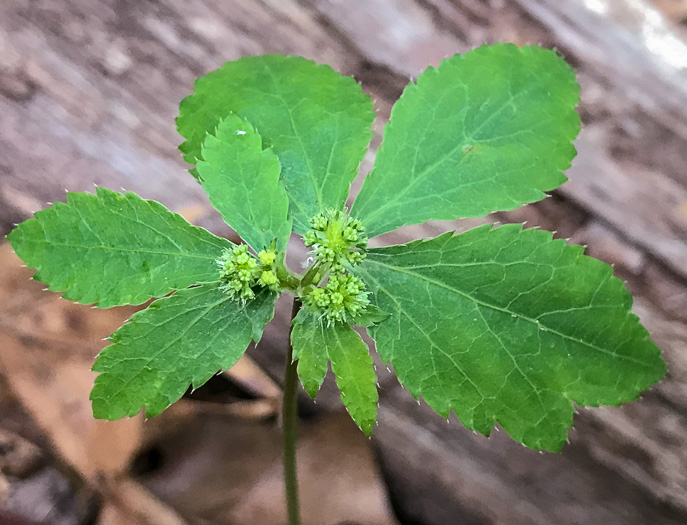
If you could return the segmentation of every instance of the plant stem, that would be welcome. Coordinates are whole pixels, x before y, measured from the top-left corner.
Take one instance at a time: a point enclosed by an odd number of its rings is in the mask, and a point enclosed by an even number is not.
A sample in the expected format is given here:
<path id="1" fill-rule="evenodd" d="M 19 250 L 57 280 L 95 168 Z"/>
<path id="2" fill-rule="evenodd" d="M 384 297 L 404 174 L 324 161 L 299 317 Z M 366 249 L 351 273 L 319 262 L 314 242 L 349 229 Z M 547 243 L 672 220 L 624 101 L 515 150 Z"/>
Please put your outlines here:
<path id="1" fill-rule="evenodd" d="M 285 491 L 287 508 L 288 525 L 301 525 L 299 506 L 296 454 L 296 447 L 298 426 L 297 403 L 298 384 L 297 363 L 293 361 L 293 349 L 290 336 L 291 328 L 289 334 L 289 340 L 286 361 L 286 368 L 282 407 L 283 445 L 283 460 Z M 292 319 L 295 318 L 301 306 L 301 302 L 295 297 L 292 312 Z"/>

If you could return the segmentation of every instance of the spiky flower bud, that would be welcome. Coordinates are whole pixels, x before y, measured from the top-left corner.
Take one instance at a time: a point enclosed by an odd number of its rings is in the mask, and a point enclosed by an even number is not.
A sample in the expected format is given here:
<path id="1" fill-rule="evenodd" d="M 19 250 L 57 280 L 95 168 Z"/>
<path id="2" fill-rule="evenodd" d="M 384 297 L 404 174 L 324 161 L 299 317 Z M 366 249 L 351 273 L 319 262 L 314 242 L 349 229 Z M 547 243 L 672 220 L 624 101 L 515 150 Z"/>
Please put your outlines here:
<path id="1" fill-rule="evenodd" d="M 279 287 L 279 281 L 274 266 L 276 259 L 276 253 L 273 249 L 263 250 L 259 253 L 257 259 L 248 252 L 246 245 L 239 245 L 226 250 L 217 262 L 220 272 L 220 288 L 233 298 L 244 301 L 255 298 L 255 287 L 265 287 L 277 291 Z"/>
<path id="2" fill-rule="evenodd" d="M 320 231 L 324 232 L 327 228 L 329 223 L 329 218 L 322 213 L 319 213 L 310 220 L 311 225 L 312 229 L 316 231 Z"/>
<path id="3" fill-rule="evenodd" d="M 220 268 L 220 284 L 221 289 L 231 296 L 243 300 L 251 299 L 255 297 L 252 287 L 255 283 L 255 269 L 258 265 L 258 261 L 248 253 L 246 245 L 238 245 L 224 252 L 221 257 L 217 262 Z"/>
<path id="4" fill-rule="evenodd" d="M 271 289 L 278 290 L 279 280 L 274 270 L 266 270 L 261 273 L 258 280 L 258 284 Z"/>
<path id="5" fill-rule="evenodd" d="M 259 252 L 258 257 L 260 264 L 267 266 L 272 266 L 276 259 L 276 254 L 274 250 L 263 250 Z"/>
<path id="6" fill-rule="evenodd" d="M 355 266 L 364 260 L 368 240 L 361 222 L 348 216 L 345 212 L 336 210 L 329 210 L 313 217 L 310 222 L 312 230 L 306 233 L 304 240 L 305 246 L 313 246 L 313 252 L 319 264 L 329 264 L 333 267 Z"/>
<path id="7" fill-rule="evenodd" d="M 322 313 L 329 322 L 353 322 L 354 318 L 365 310 L 369 303 L 368 296 L 364 283 L 358 278 L 350 274 L 332 274 L 324 287 L 315 288 L 302 299 L 307 307 Z"/>

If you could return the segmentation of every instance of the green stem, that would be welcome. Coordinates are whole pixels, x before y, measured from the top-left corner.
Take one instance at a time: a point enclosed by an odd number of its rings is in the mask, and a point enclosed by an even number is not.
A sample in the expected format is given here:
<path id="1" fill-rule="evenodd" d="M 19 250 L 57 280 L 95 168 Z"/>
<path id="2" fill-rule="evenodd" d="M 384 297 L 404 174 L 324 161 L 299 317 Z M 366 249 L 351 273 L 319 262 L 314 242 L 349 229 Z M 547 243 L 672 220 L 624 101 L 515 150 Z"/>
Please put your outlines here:
<path id="1" fill-rule="evenodd" d="M 282 257 L 282 259 L 275 266 L 275 270 L 278 277 L 280 281 L 280 288 L 292 291 L 296 291 L 300 284 L 300 279 L 289 270 L 286 266 Z"/>
<path id="2" fill-rule="evenodd" d="M 288 520 L 288 525 L 300 525 L 300 518 L 297 473 L 296 456 L 297 428 L 298 423 L 297 406 L 298 381 L 297 368 L 297 361 L 293 361 L 293 349 L 289 333 L 289 340 L 286 361 L 286 368 L 282 409 L 283 443 L 283 456 L 284 478 Z M 292 312 L 292 319 L 295 318 L 301 306 L 301 302 L 295 297 Z"/>

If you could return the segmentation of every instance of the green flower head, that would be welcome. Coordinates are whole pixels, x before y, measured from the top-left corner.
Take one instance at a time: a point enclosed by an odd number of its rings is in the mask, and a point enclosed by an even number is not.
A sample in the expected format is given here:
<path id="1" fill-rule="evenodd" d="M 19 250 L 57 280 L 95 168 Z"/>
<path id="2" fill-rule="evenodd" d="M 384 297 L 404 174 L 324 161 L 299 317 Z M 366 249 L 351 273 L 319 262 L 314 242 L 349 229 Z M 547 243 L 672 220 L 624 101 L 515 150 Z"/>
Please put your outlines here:
<path id="1" fill-rule="evenodd" d="M 247 245 L 239 245 L 225 251 L 217 262 L 220 269 L 220 279 L 221 287 L 226 293 L 235 298 L 244 300 L 253 299 L 255 294 L 252 288 L 256 283 L 256 269 L 258 265 L 258 261 L 251 255 L 247 251 Z"/>
<path id="2" fill-rule="evenodd" d="M 360 264 L 364 259 L 368 239 L 361 221 L 351 218 L 345 211 L 329 210 L 313 217 L 310 221 L 311 231 L 305 234 L 304 241 L 307 246 L 313 247 L 313 252 L 319 264 L 331 264 L 335 270 L 341 270 L 346 266 L 354 266 Z"/>
<path id="3" fill-rule="evenodd" d="M 332 274 L 324 287 L 315 288 L 303 298 L 305 305 L 311 309 L 322 313 L 330 323 L 335 322 L 353 322 L 354 318 L 365 311 L 366 307 L 370 304 L 364 283 L 358 278 L 349 274 Z"/>
<path id="4" fill-rule="evenodd" d="M 217 262 L 220 269 L 220 288 L 234 298 L 241 300 L 249 300 L 255 297 L 255 288 L 264 287 L 274 290 L 279 290 L 279 280 L 274 267 L 276 259 L 276 252 L 272 249 L 260 251 L 257 259 L 248 252 L 246 245 L 239 245 L 225 251 Z"/>

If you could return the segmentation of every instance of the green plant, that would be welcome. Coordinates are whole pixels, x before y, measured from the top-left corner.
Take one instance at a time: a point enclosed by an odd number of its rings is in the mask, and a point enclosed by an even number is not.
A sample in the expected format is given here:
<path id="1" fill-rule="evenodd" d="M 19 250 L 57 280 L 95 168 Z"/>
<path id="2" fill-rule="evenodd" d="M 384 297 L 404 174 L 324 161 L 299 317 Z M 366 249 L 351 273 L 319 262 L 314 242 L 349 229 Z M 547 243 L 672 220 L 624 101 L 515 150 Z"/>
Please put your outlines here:
<path id="1" fill-rule="evenodd" d="M 354 80 L 302 58 L 273 55 L 241 58 L 197 80 L 195 93 L 181 102 L 178 130 L 186 140 L 180 148 L 213 205 L 248 244 L 238 246 L 191 225 L 156 202 L 98 187 L 95 195 L 74 193 L 17 227 L 8 237 L 19 256 L 37 272 L 34 277 L 71 300 L 104 308 L 159 298 L 114 333 L 93 367 L 99 373 L 91 396 L 95 418 L 116 419 L 144 411 L 153 417 L 180 398 L 190 385 L 197 388 L 220 370 L 231 367 L 272 318 L 275 300 L 281 292 L 295 296 L 284 396 L 285 465 L 290 523 L 298 523 L 295 475 L 295 398 L 297 374 L 309 395 L 315 397 L 330 363 L 347 410 L 363 431 L 370 435 L 377 417 L 377 382 L 371 354 L 353 326 L 366 327 L 383 361 L 392 364 L 402 385 L 445 418 L 453 411 L 466 427 L 488 435 L 496 421 L 516 440 L 534 449 L 561 450 L 577 405 L 615 405 L 632 400 L 666 373 L 660 353 L 630 310 L 631 297 L 608 265 L 583 255 L 583 249 L 552 238 L 552 233 L 514 225 L 477 227 L 466 232 L 382 248 L 368 248 L 368 239 L 405 225 L 483 215 L 537 201 L 566 180 L 562 172 L 576 155 L 572 142 L 579 132 L 579 89 L 572 70 L 556 53 L 536 47 L 493 45 L 449 58 L 408 85 L 393 110 L 373 167 L 349 213 L 344 204 L 372 134 L 373 105 Z M 312 249 L 312 264 L 303 274 L 293 273 L 283 260 L 292 230 Z"/>

